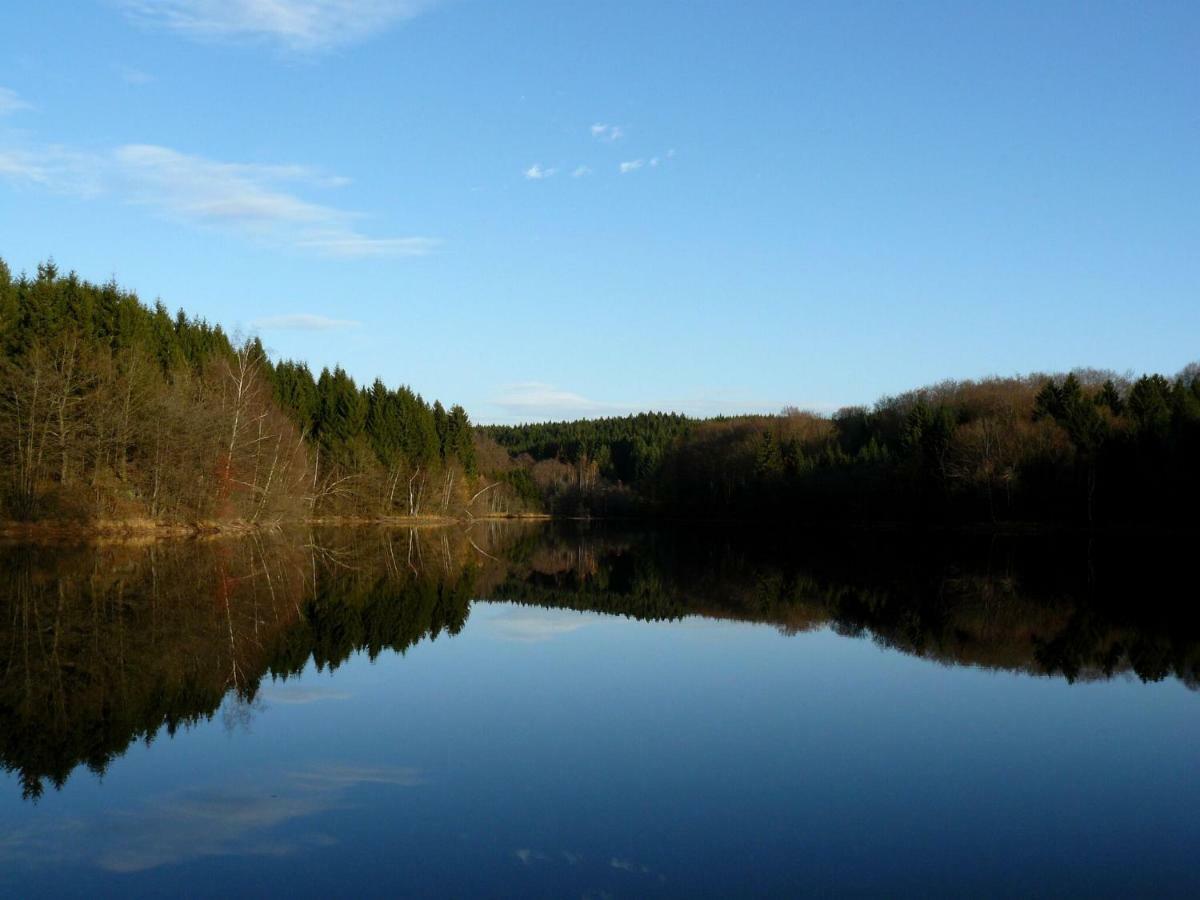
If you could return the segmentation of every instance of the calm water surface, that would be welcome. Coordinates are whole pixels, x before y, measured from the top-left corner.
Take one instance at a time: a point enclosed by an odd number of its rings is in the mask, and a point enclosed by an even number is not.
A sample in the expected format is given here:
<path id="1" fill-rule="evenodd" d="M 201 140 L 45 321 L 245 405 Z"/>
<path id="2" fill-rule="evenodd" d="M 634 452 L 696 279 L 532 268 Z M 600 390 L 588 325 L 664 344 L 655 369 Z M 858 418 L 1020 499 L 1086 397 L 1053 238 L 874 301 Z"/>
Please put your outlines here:
<path id="1" fill-rule="evenodd" d="M 440 531 L 347 531 L 136 547 L 4 549 L 0 617 L 0 895 L 251 895 L 728 896 L 738 894 L 1198 895 L 1200 891 L 1200 654 L 1194 590 L 1176 587 L 1168 548 L 1062 541 L 737 535 L 719 530 L 629 533 L 598 528 L 492 526 Z"/>

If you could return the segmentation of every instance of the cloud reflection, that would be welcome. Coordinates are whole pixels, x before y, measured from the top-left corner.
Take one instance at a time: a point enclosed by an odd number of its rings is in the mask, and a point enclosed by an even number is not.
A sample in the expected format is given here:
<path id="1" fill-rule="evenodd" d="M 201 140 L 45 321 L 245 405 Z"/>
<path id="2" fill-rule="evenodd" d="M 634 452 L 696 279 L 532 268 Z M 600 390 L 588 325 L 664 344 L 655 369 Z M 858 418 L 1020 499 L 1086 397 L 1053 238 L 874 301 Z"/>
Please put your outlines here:
<path id="1" fill-rule="evenodd" d="M 111 872 L 130 873 L 212 856 L 289 856 L 307 849 L 334 845 L 337 839 L 316 829 L 303 834 L 278 834 L 280 828 L 334 809 L 350 807 L 348 792 L 362 785 L 414 787 L 425 781 L 418 769 L 399 767 L 360 767 L 332 765 L 285 774 L 273 784 L 227 785 L 163 794 L 137 808 L 89 817 L 73 817 L 44 822 L 0 838 L 0 864 L 90 864 Z"/>
<path id="2" fill-rule="evenodd" d="M 261 692 L 260 696 L 267 702 L 292 705 L 297 705 L 330 700 L 343 700 L 350 699 L 353 695 L 349 692 L 330 688 L 312 687 L 308 688 L 285 686 L 269 688 Z"/>
<path id="3" fill-rule="evenodd" d="M 503 640 L 523 642 L 536 642 L 547 641 L 581 629 L 593 621 L 594 617 L 576 611 L 513 607 L 505 609 L 487 621 L 493 635 Z"/>

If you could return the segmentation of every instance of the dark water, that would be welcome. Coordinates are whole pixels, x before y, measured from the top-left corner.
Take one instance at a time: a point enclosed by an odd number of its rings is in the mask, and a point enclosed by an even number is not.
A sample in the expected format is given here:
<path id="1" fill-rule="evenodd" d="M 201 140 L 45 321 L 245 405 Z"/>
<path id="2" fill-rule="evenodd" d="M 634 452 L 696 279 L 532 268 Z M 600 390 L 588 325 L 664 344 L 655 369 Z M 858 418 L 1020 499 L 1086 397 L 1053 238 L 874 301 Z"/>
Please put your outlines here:
<path id="1" fill-rule="evenodd" d="M 1188 541 L 873 537 L 493 526 L 435 531 L 347 531 L 137 547 L 9 548 L 0 551 L 0 762 L 0 894 L 646 896 L 774 894 L 1200 895 L 1200 625 L 1194 583 L 1176 576 L 1191 559 Z"/>

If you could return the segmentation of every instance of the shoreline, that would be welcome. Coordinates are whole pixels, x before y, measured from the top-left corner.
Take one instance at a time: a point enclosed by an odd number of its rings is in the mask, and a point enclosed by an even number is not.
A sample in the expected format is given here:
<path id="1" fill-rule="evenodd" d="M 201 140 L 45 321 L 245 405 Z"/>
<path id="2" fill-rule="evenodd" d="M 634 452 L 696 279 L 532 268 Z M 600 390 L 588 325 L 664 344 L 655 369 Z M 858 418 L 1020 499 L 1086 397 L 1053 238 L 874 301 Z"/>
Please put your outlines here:
<path id="1" fill-rule="evenodd" d="M 358 527 L 437 528 L 485 522 L 551 521 L 554 517 L 548 514 L 525 514 L 473 516 L 327 516 L 254 523 L 238 521 L 203 521 L 191 523 L 163 522 L 147 519 L 78 521 L 48 520 L 32 522 L 0 521 L 0 541 L 9 542 L 137 543 L 164 540 L 200 539 L 257 534 L 300 528 L 323 527 Z"/>
<path id="2" fill-rule="evenodd" d="M 839 532 L 848 535 L 870 533 L 884 535 L 915 530 L 931 535 L 967 535 L 1001 537 L 1071 537 L 1112 535 L 1191 534 L 1193 529 L 1141 523 L 1120 523 L 1092 526 L 1053 522 L 944 523 L 862 522 L 832 522 L 823 524 L 793 520 L 721 518 L 565 516 L 544 513 L 525 513 L 501 515 L 465 516 L 428 515 L 416 516 L 323 516 L 255 523 L 238 521 L 160 522 L 148 519 L 76 521 L 48 520 L 32 522 L 0 521 L 0 543 L 12 544 L 27 543 L 152 543 L 157 541 L 214 539 L 310 528 L 361 528 L 366 527 L 424 529 L 484 523 L 551 522 L 584 522 L 599 525 L 618 523 L 634 526 L 755 529 Z"/>
<path id="3" fill-rule="evenodd" d="M 34 522 L 0 521 L 0 544 L 56 544 L 147 544 L 163 540 L 205 540 L 309 528 L 444 528 L 490 522 L 584 522 L 602 526 L 617 524 L 634 527 L 732 528 L 834 533 L 885 535 L 916 531 L 928 535 L 972 535 L 999 538 L 1078 538 L 1082 536 L 1195 534 L 1195 529 L 1141 522 L 1108 523 L 1097 526 L 1065 522 L 817 522 L 763 518 L 651 516 L 566 516 L 540 512 L 523 512 L 519 514 L 472 516 L 315 516 L 265 522 L 218 521 L 180 522 L 157 522 L 148 518 L 85 521 L 47 520 Z"/>

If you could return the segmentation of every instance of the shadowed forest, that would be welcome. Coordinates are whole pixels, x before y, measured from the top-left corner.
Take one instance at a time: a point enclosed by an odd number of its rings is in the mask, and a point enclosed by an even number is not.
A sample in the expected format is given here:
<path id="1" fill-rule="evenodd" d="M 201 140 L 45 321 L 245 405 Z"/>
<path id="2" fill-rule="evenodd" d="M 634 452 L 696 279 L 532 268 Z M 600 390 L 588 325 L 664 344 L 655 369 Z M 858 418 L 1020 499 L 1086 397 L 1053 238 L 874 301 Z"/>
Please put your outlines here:
<path id="1" fill-rule="evenodd" d="M 508 468 L 500 473 L 527 500 L 566 514 L 655 514 L 686 518 L 772 518 L 809 522 L 950 524 L 1032 522 L 1078 526 L 1128 524 L 1193 528 L 1200 495 L 1200 368 L 1195 363 L 1176 376 L 1148 375 L 1134 379 L 1097 371 L 946 383 L 821 416 L 790 408 L 775 416 L 747 416 L 697 420 L 668 414 L 480 429 L 488 439 L 478 452 L 496 470 L 505 464 L 486 444 L 492 441 L 509 454 Z"/>
<path id="2" fill-rule="evenodd" d="M 776 415 L 699 419 L 660 413 L 571 422 L 475 427 L 462 407 L 431 403 L 406 387 L 360 386 L 340 367 L 314 375 L 302 361 L 271 361 L 258 338 L 235 342 L 219 326 L 145 304 L 113 283 L 93 285 L 46 263 L 32 276 L 14 277 L 0 261 L 0 517 L 11 522 L 269 524 L 326 518 L 455 517 L 544 513 L 573 517 L 766 518 L 806 522 L 1104 526 L 1194 527 L 1200 493 L 1200 365 L 1173 375 L 1124 376 L 1100 371 L 948 382 L 824 416 L 789 408 Z"/>
<path id="3" fill-rule="evenodd" d="M 355 653 L 402 653 L 417 643 L 461 631 L 477 598 L 659 621 L 695 616 L 769 624 L 790 635 L 825 627 L 940 663 L 1087 680 L 1132 675 L 1149 682 L 1175 677 L 1193 689 L 1200 681 L 1200 620 L 1194 604 L 1179 602 L 1178 573 L 1162 561 L 1186 559 L 1181 547 L 1072 540 L 962 536 L 942 543 L 935 553 L 905 540 L 838 541 L 815 534 L 786 540 L 777 535 L 701 529 L 630 531 L 601 526 L 480 523 L 465 529 L 325 529 L 202 540 L 74 548 L 21 545 L 0 549 L 0 565 L 10 586 L 0 611 L 0 763 L 19 776 L 27 798 L 64 783 L 80 765 L 100 774 L 135 741 L 151 742 L 218 715 L 233 729 L 262 712 L 265 686 L 297 676 L 308 667 L 333 670 Z"/>

